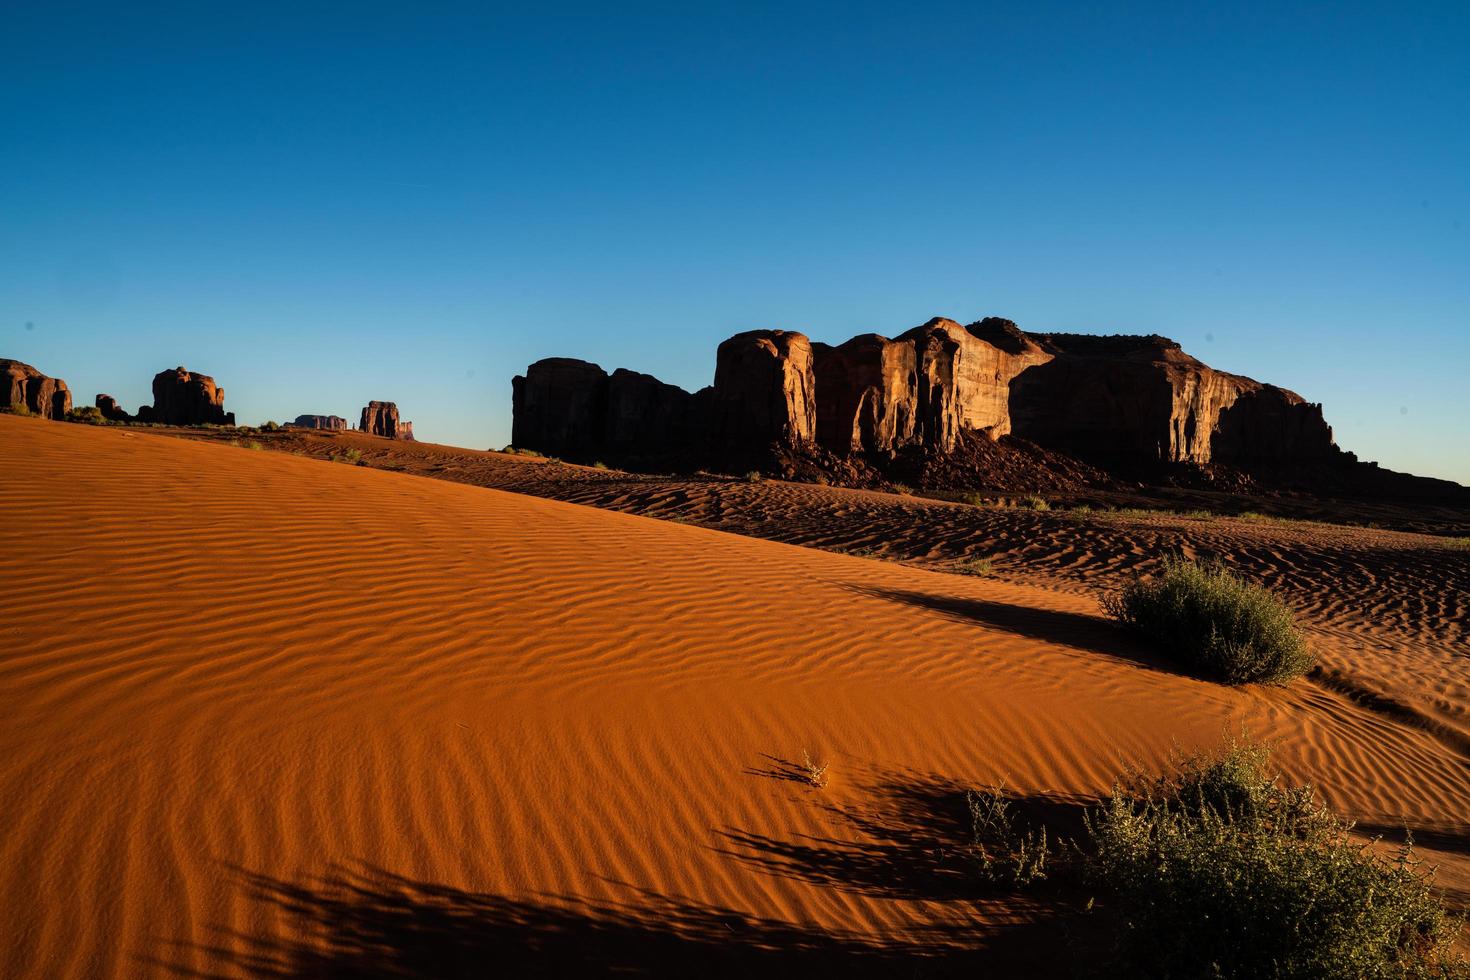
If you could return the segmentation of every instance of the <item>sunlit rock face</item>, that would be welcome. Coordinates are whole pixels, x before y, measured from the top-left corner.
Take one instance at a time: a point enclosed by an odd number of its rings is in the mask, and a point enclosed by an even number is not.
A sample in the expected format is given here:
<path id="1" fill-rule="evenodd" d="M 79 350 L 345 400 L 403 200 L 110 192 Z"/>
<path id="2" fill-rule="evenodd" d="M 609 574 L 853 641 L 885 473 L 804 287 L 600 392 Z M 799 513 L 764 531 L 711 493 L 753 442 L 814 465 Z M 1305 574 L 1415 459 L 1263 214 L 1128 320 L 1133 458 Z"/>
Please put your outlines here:
<path id="1" fill-rule="evenodd" d="M 30 365 L 12 359 L 0 359 L 0 408 L 22 411 L 48 419 L 63 419 L 72 407 L 71 394 L 65 382 L 60 379 L 49 377 Z"/>
<path id="2" fill-rule="evenodd" d="M 739 334 L 718 345 L 713 398 L 713 437 L 717 445 L 748 447 L 775 443 L 792 446 L 812 446 L 816 436 L 816 398 L 812 345 L 804 334 L 780 330 L 759 330 Z"/>

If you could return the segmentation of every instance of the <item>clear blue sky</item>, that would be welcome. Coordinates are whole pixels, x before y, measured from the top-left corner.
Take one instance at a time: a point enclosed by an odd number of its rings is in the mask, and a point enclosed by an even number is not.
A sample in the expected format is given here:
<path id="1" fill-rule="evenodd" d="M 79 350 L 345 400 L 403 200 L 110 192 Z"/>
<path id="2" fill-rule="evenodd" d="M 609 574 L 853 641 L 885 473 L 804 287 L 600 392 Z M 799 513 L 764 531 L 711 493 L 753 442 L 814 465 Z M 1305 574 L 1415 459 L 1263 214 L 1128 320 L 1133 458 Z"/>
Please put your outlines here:
<path id="1" fill-rule="evenodd" d="M 716 342 L 737 330 L 781 326 L 832 342 L 866 330 L 894 334 L 931 317 L 1009 316 L 1028 330 L 1163 332 L 1212 365 L 1287 386 L 1324 405 L 1341 445 L 1394 468 L 1470 481 L 1470 4 L 1435 4 L 654 4 L 567 6 L 421 3 L 89 4 L 12 0 L 0 12 L 0 351 L 66 379 L 84 403 L 103 390 L 135 408 L 156 371 L 178 364 L 216 376 L 242 422 L 357 411 L 369 398 L 394 399 L 426 440 L 497 447 L 509 439 L 510 377 L 539 356 L 568 355 L 647 371 L 691 389 L 710 382 Z"/>

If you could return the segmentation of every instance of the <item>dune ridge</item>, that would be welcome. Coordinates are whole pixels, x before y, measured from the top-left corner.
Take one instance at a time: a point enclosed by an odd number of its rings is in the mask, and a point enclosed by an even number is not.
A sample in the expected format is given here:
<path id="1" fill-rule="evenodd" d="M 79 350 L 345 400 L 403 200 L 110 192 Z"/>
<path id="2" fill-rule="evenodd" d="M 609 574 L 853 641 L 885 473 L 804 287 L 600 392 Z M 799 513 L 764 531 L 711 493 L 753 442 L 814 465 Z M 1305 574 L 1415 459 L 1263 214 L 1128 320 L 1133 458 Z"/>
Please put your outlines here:
<path id="1" fill-rule="evenodd" d="M 1347 619 L 1324 606 L 1316 632 L 1346 679 L 1279 690 L 1229 690 L 1178 675 L 1101 620 L 1086 592 L 959 576 L 471 485 L 138 432 L 0 417 L 0 564 L 7 581 L 0 680 L 0 870 L 5 976 L 291 976 L 365 967 L 475 974 L 497 965 L 531 975 L 587 964 L 650 967 L 654 975 L 809 974 L 815 964 L 865 976 L 1019 962 L 1043 970 L 1059 944 L 1035 940 L 1049 910 L 975 890 L 952 854 L 964 787 L 997 781 L 1066 806 L 1104 791 L 1124 763 L 1161 764 L 1174 744 L 1200 745 L 1241 724 L 1278 743 L 1287 774 L 1320 781 L 1332 803 L 1374 825 L 1423 827 L 1459 902 L 1470 879 L 1470 782 L 1453 706 L 1464 703 L 1465 667 L 1438 644 L 1400 669 L 1419 678 L 1365 681 Z M 832 785 L 818 792 L 787 777 L 803 749 L 831 764 Z M 1380 659 L 1390 663 L 1418 633 L 1411 625 Z M 1444 710 L 1420 704 L 1428 689 L 1439 690 Z"/>

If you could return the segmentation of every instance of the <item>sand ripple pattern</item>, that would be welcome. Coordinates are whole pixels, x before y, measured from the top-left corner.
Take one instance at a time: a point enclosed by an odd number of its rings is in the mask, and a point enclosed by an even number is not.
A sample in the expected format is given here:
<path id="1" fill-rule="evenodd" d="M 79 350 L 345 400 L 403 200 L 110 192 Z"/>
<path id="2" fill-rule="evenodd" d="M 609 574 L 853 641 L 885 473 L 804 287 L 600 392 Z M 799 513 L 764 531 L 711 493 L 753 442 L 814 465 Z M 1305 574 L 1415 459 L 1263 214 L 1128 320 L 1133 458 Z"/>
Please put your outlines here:
<path id="1" fill-rule="evenodd" d="M 424 451 L 447 481 L 135 432 L 0 417 L 0 562 L 8 585 L 0 605 L 0 929 L 0 976 L 71 977 L 322 975 L 363 970 L 480 975 L 530 950 L 544 969 L 569 948 L 605 948 L 613 966 L 660 954 L 678 969 L 809 975 L 814 962 L 870 977 L 913 973 L 914 961 L 956 947 L 993 959 L 1026 930 L 1035 910 L 968 891 L 945 856 L 962 787 L 1004 778 L 1020 791 L 1076 801 L 1103 791 L 1124 761 L 1161 762 L 1174 742 L 1201 743 L 1242 722 L 1281 740 L 1287 767 L 1331 785 L 1336 802 L 1387 825 L 1402 817 L 1437 832 L 1452 872 L 1470 801 L 1460 720 L 1464 679 L 1444 665 L 1449 634 L 1418 622 L 1436 607 L 1385 597 L 1402 622 L 1366 645 L 1436 637 L 1413 691 L 1438 690 L 1434 705 L 1402 694 L 1396 676 L 1363 675 L 1348 617 L 1323 599 L 1320 628 L 1342 668 L 1290 691 L 1230 691 L 1174 674 L 1096 617 L 1090 596 L 1007 578 L 976 580 L 789 544 L 883 548 L 936 566 L 1002 532 L 1021 562 L 1048 524 L 970 525 L 964 515 L 932 534 L 896 529 L 963 510 L 832 491 L 802 529 L 776 530 L 813 506 L 802 490 L 769 485 L 590 487 L 604 506 L 745 528 L 746 536 L 472 486 L 461 463 Z M 831 763 L 832 785 L 820 794 L 782 776 L 804 748 Z"/>

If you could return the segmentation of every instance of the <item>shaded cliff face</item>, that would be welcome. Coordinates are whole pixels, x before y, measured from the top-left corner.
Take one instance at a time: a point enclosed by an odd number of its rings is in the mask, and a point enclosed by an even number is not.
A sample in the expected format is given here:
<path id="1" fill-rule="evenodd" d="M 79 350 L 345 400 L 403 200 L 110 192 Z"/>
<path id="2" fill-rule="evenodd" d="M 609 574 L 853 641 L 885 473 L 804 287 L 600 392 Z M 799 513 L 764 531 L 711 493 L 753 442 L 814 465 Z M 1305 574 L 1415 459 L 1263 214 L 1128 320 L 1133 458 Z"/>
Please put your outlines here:
<path id="1" fill-rule="evenodd" d="M 816 435 L 816 403 L 812 345 L 805 335 L 789 331 L 765 330 L 741 333 L 718 345 L 713 397 L 713 438 L 718 446 L 748 448 L 775 443 L 791 446 L 813 445 Z"/>
<path id="2" fill-rule="evenodd" d="M 512 445 L 576 461 L 590 462 L 606 456 L 620 458 L 666 454 L 688 447 L 708 431 L 709 390 L 694 395 L 648 375 L 620 368 L 610 376 L 597 364 L 570 358 L 546 358 L 529 366 L 525 375 L 514 378 Z"/>
<path id="3" fill-rule="evenodd" d="M 154 405 L 140 407 L 137 417 L 140 421 L 182 426 L 214 424 L 219 425 L 234 424 L 234 415 L 223 410 L 225 393 L 223 388 L 217 385 L 212 377 L 191 372 L 180 366 L 155 375 L 152 384 Z"/>
<path id="4" fill-rule="evenodd" d="M 391 439 L 410 441 L 414 439 L 411 422 L 404 422 L 400 418 L 396 403 L 373 400 L 361 411 L 360 430 L 369 434 Z"/>
<path id="5" fill-rule="evenodd" d="M 50 419 L 64 419 L 72 405 L 71 394 L 65 382 L 45 375 L 30 365 L 10 359 L 0 359 L 0 409 L 21 409 L 31 414 Z"/>
<path id="6" fill-rule="evenodd" d="M 1247 468 L 1293 463 L 1304 464 L 1330 459 L 1337 451 L 1319 405 L 1308 404 L 1295 393 L 1211 368 L 1182 351 L 1177 343 L 1161 337 L 1098 337 L 1044 333 L 1032 337 L 1053 358 L 1018 375 L 1010 384 L 1011 431 L 1025 439 L 1091 460 L 1126 463 L 1226 463 Z"/>
<path id="7" fill-rule="evenodd" d="M 609 378 L 599 365 L 576 359 L 555 357 L 538 361 L 529 366 L 525 375 L 513 379 L 513 445 L 575 460 L 601 450 L 605 431 Z"/>

